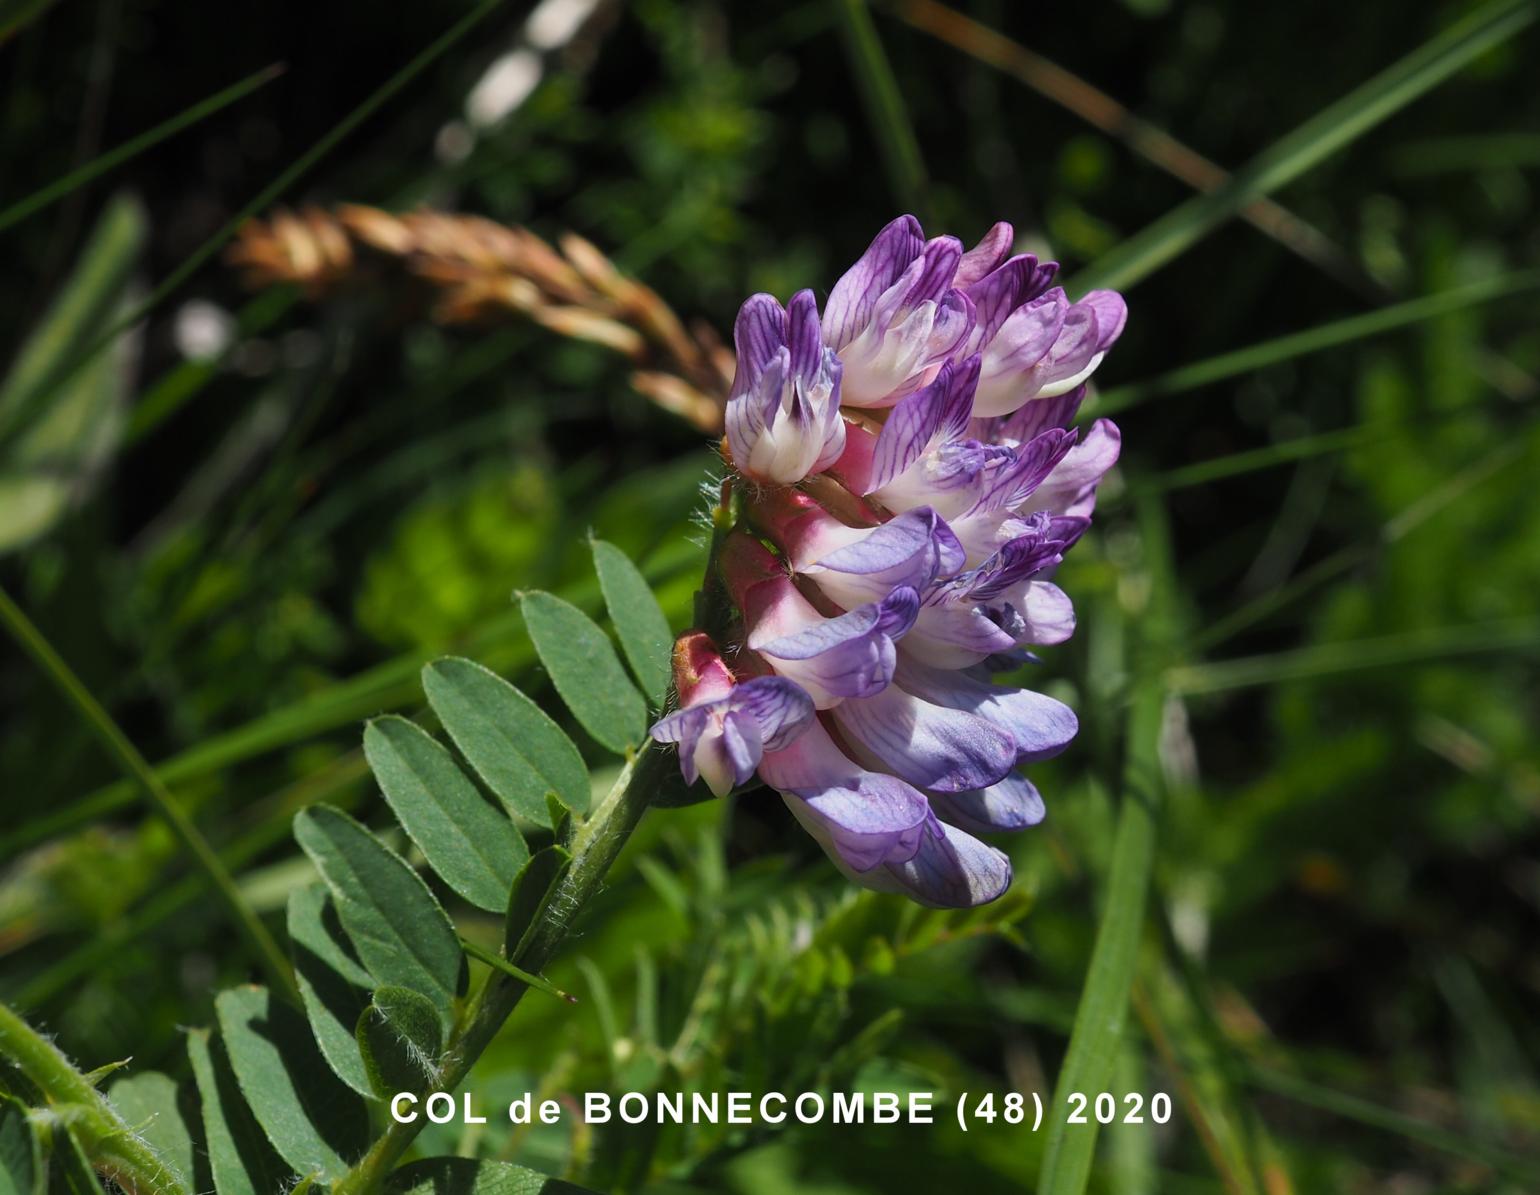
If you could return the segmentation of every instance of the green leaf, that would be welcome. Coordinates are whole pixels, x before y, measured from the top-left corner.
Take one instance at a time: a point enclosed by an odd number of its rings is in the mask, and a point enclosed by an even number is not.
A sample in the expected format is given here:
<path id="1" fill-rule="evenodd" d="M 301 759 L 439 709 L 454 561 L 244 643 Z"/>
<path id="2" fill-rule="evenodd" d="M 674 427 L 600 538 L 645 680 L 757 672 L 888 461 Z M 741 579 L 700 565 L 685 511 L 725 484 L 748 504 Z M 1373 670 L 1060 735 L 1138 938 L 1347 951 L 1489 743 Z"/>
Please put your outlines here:
<path id="1" fill-rule="evenodd" d="M 128 392 L 127 338 L 120 338 L 114 350 L 77 369 L 77 356 L 125 300 L 129 275 L 145 237 L 145 217 L 135 201 L 119 198 L 107 208 L 62 293 L 31 334 L 0 389 L 0 553 L 17 548 L 45 533 L 96 475 L 121 438 L 122 408 Z"/>
<path id="2" fill-rule="evenodd" d="M 511 814 L 548 828 L 553 825 L 546 799 L 552 793 L 567 808 L 582 812 L 588 808 L 591 787 L 587 767 L 573 742 L 529 697 L 491 671 L 468 659 L 446 657 L 429 663 L 422 671 L 423 686 L 430 705 L 466 760 Z"/>
<path id="3" fill-rule="evenodd" d="M 672 635 L 668 621 L 644 577 L 625 553 L 613 545 L 594 538 L 591 544 L 596 569 L 607 608 L 633 675 L 655 710 L 662 708 L 671 678 L 671 659 Z"/>
<path id="4" fill-rule="evenodd" d="M 131 1129 L 148 1144 L 157 1156 L 188 1191 L 197 1190 L 194 1138 L 180 1106 L 177 1085 L 168 1075 L 152 1071 L 119 1079 L 107 1091 L 108 1098 Z"/>
<path id="5" fill-rule="evenodd" d="M 443 1039 L 436 1011 L 427 999 L 411 989 L 385 985 L 374 992 L 373 1003 L 362 1012 L 356 1027 L 358 1047 L 376 1094 L 383 1099 L 403 1090 L 414 1090 L 436 1077 L 443 1044 Z"/>
<path id="6" fill-rule="evenodd" d="M 62 1116 L 52 1129 L 47 1168 L 48 1195 L 101 1195 L 102 1187 L 79 1141 L 65 1128 L 63 1117 L 80 1109 L 67 1105 L 56 1105 L 53 1110 Z"/>
<path id="7" fill-rule="evenodd" d="M 1241 168 L 1223 185 L 1184 202 L 1104 256 L 1072 281 L 1076 289 L 1131 286 L 1174 258 L 1256 198 L 1272 193 L 1370 130 L 1533 21 L 1538 13 L 1532 0 L 1493 0 L 1454 24 L 1285 135 Z"/>
<path id="8" fill-rule="evenodd" d="M 37 1195 L 43 1182 L 44 1170 L 40 1143 L 28 1119 L 26 1108 L 10 1097 L 0 1096 L 0 1195 Z"/>
<path id="9" fill-rule="evenodd" d="M 241 1094 L 223 1044 L 207 1030 L 195 1029 L 188 1034 L 188 1052 L 201 1102 L 204 1139 L 214 1188 L 220 1195 L 268 1195 L 283 1188 L 290 1174 L 273 1150 Z"/>
<path id="10" fill-rule="evenodd" d="M 519 874 L 511 890 L 505 930 L 505 957 L 511 962 L 518 964 L 528 936 L 549 898 L 571 862 L 572 856 L 563 846 L 549 846 L 537 852 Z"/>
<path id="11" fill-rule="evenodd" d="M 525 1168 L 501 1162 L 454 1157 L 439 1157 L 420 1160 L 401 1168 L 390 1176 L 385 1189 L 388 1195 L 595 1195 L 590 1190 Z"/>
<path id="12" fill-rule="evenodd" d="M 374 1094 L 353 1032 L 359 1017 L 369 1004 L 369 991 L 374 985 L 371 976 L 355 956 L 326 887 L 311 884 L 290 893 L 287 910 L 287 925 L 296 980 L 310 1025 L 320 1051 L 339 1078 L 362 1095 Z"/>
<path id="13" fill-rule="evenodd" d="M 243 1096 L 278 1154 L 301 1176 L 314 1174 L 333 1182 L 347 1172 L 350 1160 L 360 1156 L 369 1144 L 369 1121 L 364 1103 L 323 1066 L 304 1020 L 262 987 L 248 986 L 220 992 L 215 1001 L 216 1015 L 233 1070 Z"/>
<path id="14" fill-rule="evenodd" d="M 446 1028 L 465 965 L 451 922 L 422 879 L 404 861 L 348 815 L 330 806 L 314 806 L 295 815 L 294 834 L 330 888 L 340 921 L 363 964 L 377 983 L 408 987 L 432 999 Z"/>
<path id="15" fill-rule="evenodd" d="M 418 725 L 392 714 L 370 722 L 364 733 L 364 753 L 392 809 L 431 867 L 455 891 L 478 908 L 499 912 L 505 910 L 512 879 L 529 856 L 528 848 L 511 821 L 482 797 L 445 748 Z"/>
<path id="16" fill-rule="evenodd" d="M 646 728 L 647 708 L 645 700 L 626 674 L 608 637 L 593 621 L 571 604 L 550 594 L 536 591 L 523 595 L 520 606 L 534 645 L 560 696 L 586 731 L 600 744 L 621 755 L 640 742 Z"/>

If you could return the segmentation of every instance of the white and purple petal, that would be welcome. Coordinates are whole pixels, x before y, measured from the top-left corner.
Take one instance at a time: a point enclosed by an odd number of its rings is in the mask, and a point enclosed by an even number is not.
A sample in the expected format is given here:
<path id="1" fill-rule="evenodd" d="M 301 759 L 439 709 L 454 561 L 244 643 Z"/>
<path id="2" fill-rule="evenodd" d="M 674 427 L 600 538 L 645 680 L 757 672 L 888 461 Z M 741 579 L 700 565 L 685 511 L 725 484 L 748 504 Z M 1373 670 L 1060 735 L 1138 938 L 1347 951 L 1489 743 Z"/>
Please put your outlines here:
<path id="1" fill-rule="evenodd" d="M 1009 772 L 1017 758 L 1015 741 L 1009 732 L 982 716 L 924 701 L 892 684 L 873 697 L 843 702 L 833 710 L 833 718 L 852 751 L 872 768 L 885 768 L 916 787 L 937 791 L 962 791 L 990 786 Z"/>

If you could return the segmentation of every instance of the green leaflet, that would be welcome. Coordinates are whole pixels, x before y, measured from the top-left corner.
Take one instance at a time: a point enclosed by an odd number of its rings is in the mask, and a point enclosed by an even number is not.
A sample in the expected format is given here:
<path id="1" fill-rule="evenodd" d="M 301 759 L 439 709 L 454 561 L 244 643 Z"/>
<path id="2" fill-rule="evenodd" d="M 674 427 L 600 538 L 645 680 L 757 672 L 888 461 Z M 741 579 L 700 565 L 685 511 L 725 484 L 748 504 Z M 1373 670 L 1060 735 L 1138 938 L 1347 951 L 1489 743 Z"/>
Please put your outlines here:
<path id="1" fill-rule="evenodd" d="M 287 927 L 290 939 L 290 952 L 303 1004 L 316 1042 L 333 1071 L 350 1087 L 364 1095 L 373 1094 L 353 1029 L 368 1003 L 373 980 L 355 956 L 343 930 L 332 899 L 323 884 L 294 889 L 287 905 Z"/>
<path id="2" fill-rule="evenodd" d="M 450 656 L 429 663 L 421 673 L 427 700 L 462 755 L 510 813 L 548 829 L 553 823 L 546 802 L 546 793 L 554 793 L 564 807 L 581 813 L 587 810 L 590 797 L 590 781 L 587 767 L 573 742 L 532 700 L 496 674 L 469 660 Z"/>
<path id="3" fill-rule="evenodd" d="M 391 1175 L 385 1188 L 388 1195 L 594 1195 L 589 1190 L 522 1167 L 494 1161 L 452 1157 L 428 1158 L 405 1166 Z"/>
<path id="4" fill-rule="evenodd" d="M 373 720 L 365 730 L 363 751 L 394 813 L 436 873 L 459 895 L 481 909 L 503 912 L 513 877 L 529 856 L 527 846 L 510 820 L 483 798 L 446 749 L 423 729 L 401 717 L 392 715 Z"/>
<path id="5" fill-rule="evenodd" d="M 349 1161 L 363 1153 L 369 1142 L 369 1124 L 365 1105 L 321 1064 L 305 1023 L 296 1012 L 273 998 L 266 988 L 248 986 L 220 992 L 214 1003 L 222 1037 L 242 1095 L 278 1154 L 301 1176 L 315 1174 L 330 1182 L 347 1172 Z"/>
<path id="6" fill-rule="evenodd" d="M 329 806 L 314 806 L 295 815 L 294 836 L 318 868 L 331 891 L 341 923 L 362 962 L 377 983 L 409 987 L 433 1001 L 446 1028 L 464 969 L 463 956 L 451 922 L 422 879 L 398 856 L 349 816 Z"/>
<path id="7" fill-rule="evenodd" d="M 47 1195 L 101 1195 L 102 1188 L 80 1143 L 60 1124 L 56 1124 L 52 1132 L 47 1167 Z M 54 1110 L 66 1114 L 73 1110 L 67 1106 L 58 1106 Z"/>
<path id="8" fill-rule="evenodd" d="M 214 1189 L 221 1195 L 267 1195 L 284 1187 L 290 1173 L 276 1155 L 243 1099 L 222 1042 L 207 1030 L 191 1030 L 186 1043 L 202 1106 L 203 1132 Z"/>
<path id="9" fill-rule="evenodd" d="M 0 553 L 14 549 L 47 532 L 111 453 L 121 434 L 121 409 L 127 386 L 127 362 L 120 351 L 126 340 L 77 371 L 77 356 L 124 302 L 127 281 L 145 235 L 145 217 L 135 201 L 119 198 L 107 208 L 62 293 L 31 334 L 0 388 Z"/>
<path id="10" fill-rule="evenodd" d="M 582 727 L 600 744 L 621 755 L 637 745 L 646 730 L 647 704 L 624 670 L 609 638 L 593 621 L 571 604 L 548 593 L 536 591 L 522 595 L 521 609 L 539 657 L 549 673 L 557 691 Z"/>
<path id="11" fill-rule="evenodd" d="M 426 998 L 407 988 L 388 986 L 376 990 L 372 1002 L 359 1017 L 356 1031 L 358 1048 L 376 1094 L 385 1100 L 398 1091 L 417 1089 L 436 1076 L 443 1040 L 435 1009 Z"/>
<path id="12" fill-rule="evenodd" d="M 631 671 L 654 709 L 661 709 L 671 680 L 671 653 L 672 635 L 667 619 L 646 580 L 627 555 L 616 546 L 595 538 L 591 543 L 595 566 L 607 608 Z"/>
<path id="13" fill-rule="evenodd" d="M 194 1136 L 180 1106 L 177 1085 L 168 1075 L 152 1071 L 119 1079 L 108 1089 L 107 1096 L 123 1119 L 150 1147 L 188 1191 L 197 1190 Z"/>
<path id="14" fill-rule="evenodd" d="M 0 1195 L 36 1195 L 45 1176 L 40 1144 L 27 1118 L 26 1110 L 20 1103 L 0 1095 Z"/>

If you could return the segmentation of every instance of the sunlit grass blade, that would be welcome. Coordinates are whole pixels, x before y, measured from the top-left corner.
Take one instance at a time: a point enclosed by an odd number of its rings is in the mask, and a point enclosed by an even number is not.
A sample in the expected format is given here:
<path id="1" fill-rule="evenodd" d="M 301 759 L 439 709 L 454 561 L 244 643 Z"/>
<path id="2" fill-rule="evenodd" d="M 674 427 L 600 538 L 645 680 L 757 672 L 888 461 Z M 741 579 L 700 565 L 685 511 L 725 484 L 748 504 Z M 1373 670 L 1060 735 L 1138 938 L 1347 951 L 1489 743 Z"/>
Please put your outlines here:
<path id="1" fill-rule="evenodd" d="M 1354 641 L 1323 643 L 1293 650 L 1231 660 L 1184 665 L 1167 671 L 1166 680 L 1173 690 L 1189 696 L 1349 673 L 1370 669 L 1422 663 L 1471 655 L 1540 650 L 1540 626 L 1532 620 L 1506 620 L 1462 626 L 1444 627 Z"/>
<path id="2" fill-rule="evenodd" d="M 1168 693 L 1159 676 L 1147 674 L 1134 688 L 1125 727 L 1121 803 L 1113 846 L 1106 868 L 1099 924 L 1066 1055 L 1057 1080 L 1039 1179 L 1038 1195 L 1081 1195 L 1090 1176 L 1097 1139 L 1096 1123 L 1069 1125 L 1065 1113 L 1069 1092 L 1094 1093 L 1109 1090 L 1120 1055 L 1144 927 L 1146 907 L 1156 854 L 1157 820 L 1163 797 L 1160 750 Z M 1175 587 L 1163 520 L 1152 502 L 1139 506 L 1150 573 L 1147 604 L 1132 621 L 1139 629 L 1138 653 L 1145 658 L 1161 659 L 1170 648 L 1175 620 Z"/>
<path id="3" fill-rule="evenodd" d="M 830 0 L 837 15 L 849 62 L 859 88 L 895 199 L 909 211 L 925 215 L 926 173 L 918 142 L 895 75 L 886 55 L 865 0 Z"/>
<path id="4" fill-rule="evenodd" d="M 1249 203 L 1284 186 L 1450 77 L 1485 51 L 1504 42 L 1539 16 L 1534 0 L 1493 0 L 1442 32 L 1290 132 L 1235 173 L 1227 183 L 1212 192 L 1189 199 L 1106 254 L 1073 279 L 1073 288 L 1083 291 L 1097 287 L 1128 288 L 1171 261 Z"/>
<path id="5" fill-rule="evenodd" d="M 1540 289 L 1540 271 L 1529 270 L 1494 277 L 1278 337 L 1200 361 L 1144 381 L 1113 387 L 1099 394 L 1094 401 L 1094 414 L 1105 415 L 1125 410 L 1151 399 L 1177 394 L 1287 361 L 1386 333 L 1480 304 Z"/>
<path id="6" fill-rule="evenodd" d="M 1132 488 L 1137 492 L 1169 492 L 1234 477 L 1328 453 L 1343 451 L 1392 436 L 1405 425 L 1401 423 L 1360 425 L 1297 438 L 1260 448 L 1227 455 L 1158 474 Z"/>
<path id="7" fill-rule="evenodd" d="M 193 105 L 167 120 L 102 155 L 0 211 L 0 232 L 36 213 L 94 179 L 139 155 L 167 138 L 233 104 L 281 75 L 285 68 L 280 64 L 274 64 Z"/>

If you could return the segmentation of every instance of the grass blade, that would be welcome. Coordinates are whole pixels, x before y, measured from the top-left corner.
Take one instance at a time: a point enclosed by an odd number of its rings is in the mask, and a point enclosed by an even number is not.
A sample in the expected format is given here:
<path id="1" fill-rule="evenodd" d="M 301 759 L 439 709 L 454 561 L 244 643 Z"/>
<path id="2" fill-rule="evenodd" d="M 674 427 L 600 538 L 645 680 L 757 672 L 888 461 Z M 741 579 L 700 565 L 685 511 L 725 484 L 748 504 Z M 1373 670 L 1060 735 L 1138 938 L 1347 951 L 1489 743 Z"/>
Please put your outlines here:
<path id="1" fill-rule="evenodd" d="M 278 77 L 286 69 L 280 64 L 273 64 L 210 96 L 49 184 L 0 212 L 0 232 L 45 208 L 78 188 L 144 152 L 166 139 L 245 97 Z"/>
<path id="2" fill-rule="evenodd" d="M 1540 288 L 1540 271 L 1529 270 L 1497 276 L 1268 340 L 1200 361 L 1144 381 L 1118 386 L 1102 392 L 1095 401 L 1094 414 L 1105 415 L 1122 411 L 1154 398 L 1172 395 L 1252 372 L 1279 363 L 1382 334 L 1457 311 Z"/>
<path id="3" fill-rule="evenodd" d="M 1074 288 L 1081 291 L 1101 287 L 1127 288 L 1175 258 L 1251 202 L 1286 185 L 1439 84 L 1486 51 L 1503 42 L 1537 18 L 1535 0 L 1492 0 L 1312 117 L 1265 150 L 1214 191 L 1186 201 L 1114 249 L 1073 279 Z"/>
<path id="4" fill-rule="evenodd" d="M 1170 670 L 1165 678 L 1174 691 L 1188 696 L 1343 674 L 1367 669 L 1422 663 L 1466 655 L 1531 651 L 1540 647 L 1540 627 L 1531 620 L 1512 620 L 1422 630 L 1355 641 L 1322 643 L 1288 651 L 1216 662 L 1187 665 Z"/>
<path id="5" fill-rule="evenodd" d="M 927 178 L 918 143 L 896 77 L 884 51 L 865 0 L 832 0 L 850 65 L 860 91 L 895 200 L 906 209 L 924 216 Z"/>
<path id="6" fill-rule="evenodd" d="M 299 1000 L 292 973 L 272 936 L 240 894 L 233 879 L 195 824 L 104 708 L 5 591 L 0 588 L 0 621 L 79 715 L 112 758 L 144 792 L 156 813 L 166 822 L 184 850 L 203 873 L 235 923 L 248 940 L 266 970 L 292 1000 Z"/>

